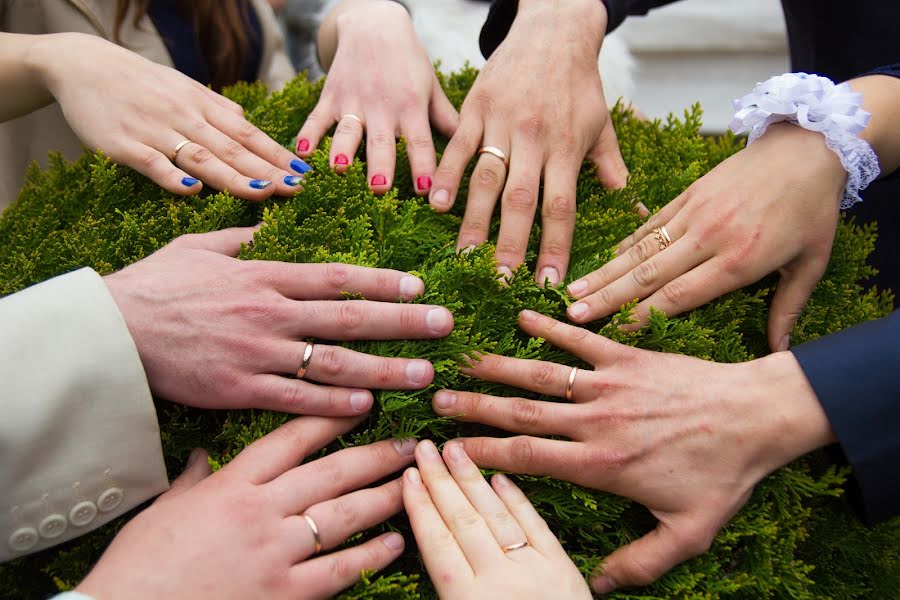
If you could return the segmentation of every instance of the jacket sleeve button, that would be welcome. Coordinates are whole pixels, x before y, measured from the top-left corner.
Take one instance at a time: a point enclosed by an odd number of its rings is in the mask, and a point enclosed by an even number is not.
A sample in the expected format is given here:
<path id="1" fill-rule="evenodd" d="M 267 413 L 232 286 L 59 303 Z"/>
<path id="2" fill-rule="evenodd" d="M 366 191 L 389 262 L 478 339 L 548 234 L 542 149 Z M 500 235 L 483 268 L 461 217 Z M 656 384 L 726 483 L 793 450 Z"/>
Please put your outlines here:
<path id="1" fill-rule="evenodd" d="M 68 522 L 64 516 L 60 514 L 52 514 L 42 520 L 38 527 L 38 530 L 41 536 L 46 539 L 53 539 L 62 535 L 66 530 L 68 526 Z"/>
<path id="2" fill-rule="evenodd" d="M 86 526 L 92 522 L 96 516 L 98 511 L 97 507 L 93 502 L 87 501 L 82 501 L 74 506 L 69 513 L 69 521 L 74 525 L 80 527 Z"/>
<path id="3" fill-rule="evenodd" d="M 120 488 L 112 487 L 103 492 L 99 497 L 97 503 L 98 509 L 102 512 L 109 512 L 117 508 L 121 503 L 123 499 L 123 492 Z"/>
<path id="4" fill-rule="evenodd" d="M 8 541 L 8 545 L 11 550 L 18 552 L 24 552 L 29 550 L 35 546 L 39 538 L 38 533 L 33 527 L 23 527 L 13 532 Z"/>

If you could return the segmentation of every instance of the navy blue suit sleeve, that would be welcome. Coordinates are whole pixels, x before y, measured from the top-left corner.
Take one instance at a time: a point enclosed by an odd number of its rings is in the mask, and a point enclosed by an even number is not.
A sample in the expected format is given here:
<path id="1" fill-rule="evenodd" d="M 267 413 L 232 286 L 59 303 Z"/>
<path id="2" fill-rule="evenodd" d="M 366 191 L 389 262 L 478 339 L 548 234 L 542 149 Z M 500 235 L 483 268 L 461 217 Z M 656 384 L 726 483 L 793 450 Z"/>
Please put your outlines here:
<path id="1" fill-rule="evenodd" d="M 900 78 L 900 63 L 895 63 L 876 68 L 864 74 L 865 76 L 872 75 L 886 75 L 895 77 Z"/>
<path id="2" fill-rule="evenodd" d="M 494 0 L 487 19 L 482 29 L 479 42 L 483 56 L 487 59 L 506 37 L 511 27 L 516 15 L 518 7 L 518 0 Z M 606 7 L 608 15 L 607 34 L 616 28 L 630 15 L 643 15 L 652 9 L 678 0 L 596 0 L 603 2 Z"/>
<path id="3" fill-rule="evenodd" d="M 799 346 L 792 350 L 824 409 L 844 453 L 854 470 L 854 477 L 861 496 L 863 511 L 867 521 L 874 523 L 900 514 L 900 310 L 886 318 L 862 324 Z"/>

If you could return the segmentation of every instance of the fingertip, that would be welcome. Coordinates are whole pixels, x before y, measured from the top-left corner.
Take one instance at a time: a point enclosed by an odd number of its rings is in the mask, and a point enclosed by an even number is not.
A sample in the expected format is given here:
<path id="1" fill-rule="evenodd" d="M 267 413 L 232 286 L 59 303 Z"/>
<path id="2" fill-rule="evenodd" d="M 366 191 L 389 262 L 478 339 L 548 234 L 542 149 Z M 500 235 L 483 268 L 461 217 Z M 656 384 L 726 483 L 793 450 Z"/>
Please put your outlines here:
<path id="1" fill-rule="evenodd" d="M 454 318 L 452 313 L 447 309 L 443 307 L 432 307 L 426 315 L 426 324 L 431 334 L 437 337 L 443 337 L 449 334 L 452 330 L 454 326 Z"/>
<path id="2" fill-rule="evenodd" d="M 596 594 L 603 595 L 613 592 L 618 586 L 614 578 L 607 574 L 603 574 L 591 578 L 590 584 L 592 589 Z"/>
<path id="3" fill-rule="evenodd" d="M 452 208 L 453 202 L 450 193 L 447 189 L 439 189 L 432 192 L 429 197 L 429 202 L 433 209 L 439 212 L 447 212 Z"/>
<path id="4" fill-rule="evenodd" d="M 412 300 L 423 294 L 425 289 L 424 282 L 418 277 L 407 274 L 401 278 L 399 286 L 402 300 Z"/>
<path id="5" fill-rule="evenodd" d="M 405 541 L 402 535 L 396 532 L 392 532 L 384 535 L 381 540 L 384 545 L 394 554 L 399 555 L 403 550 L 405 546 Z"/>
<path id="6" fill-rule="evenodd" d="M 587 303 L 583 302 L 576 302 L 568 307 L 567 314 L 571 320 L 577 323 L 582 323 L 588 320 L 590 309 Z"/>

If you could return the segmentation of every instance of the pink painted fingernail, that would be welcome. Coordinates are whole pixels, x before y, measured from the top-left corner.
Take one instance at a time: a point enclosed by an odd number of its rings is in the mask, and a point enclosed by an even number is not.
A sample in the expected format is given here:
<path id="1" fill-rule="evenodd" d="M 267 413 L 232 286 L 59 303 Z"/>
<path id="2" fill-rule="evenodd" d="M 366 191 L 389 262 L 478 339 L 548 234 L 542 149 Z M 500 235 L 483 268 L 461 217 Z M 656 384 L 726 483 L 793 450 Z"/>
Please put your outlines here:
<path id="1" fill-rule="evenodd" d="M 589 311 L 589 308 L 587 304 L 582 302 L 578 302 L 570 306 L 568 310 L 569 315 L 574 319 L 579 320 L 585 317 Z"/>
<path id="2" fill-rule="evenodd" d="M 296 147 L 296 152 L 300 153 L 301 152 L 307 152 L 310 147 L 310 143 L 306 138 L 298 140 Z"/>
<path id="3" fill-rule="evenodd" d="M 579 280 L 570 284 L 567 288 L 568 293 L 573 296 L 577 297 L 586 290 L 588 286 L 588 282 L 585 280 Z"/>
<path id="4" fill-rule="evenodd" d="M 335 166 L 345 166 L 349 165 L 349 159 L 347 155 L 343 154 L 339 154 L 335 156 L 334 163 Z"/>
<path id="5" fill-rule="evenodd" d="M 385 176 L 381 174 L 377 174 L 372 176 L 370 181 L 372 186 L 383 186 L 387 184 L 387 180 Z"/>
<path id="6" fill-rule="evenodd" d="M 452 407 L 457 401 L 456 395 L 451 392 L 441 390 L 437 392 L 433 398 L 434 404 L 438 409 L 446 410 Z"/>
<path id="7" fill-rule="evenodd" d="M 416 183 L 417 189 L 420 191 L 429 191 L 432 185 L 432 179 L 427 176 L 421 176 L 417 178 Z"/>

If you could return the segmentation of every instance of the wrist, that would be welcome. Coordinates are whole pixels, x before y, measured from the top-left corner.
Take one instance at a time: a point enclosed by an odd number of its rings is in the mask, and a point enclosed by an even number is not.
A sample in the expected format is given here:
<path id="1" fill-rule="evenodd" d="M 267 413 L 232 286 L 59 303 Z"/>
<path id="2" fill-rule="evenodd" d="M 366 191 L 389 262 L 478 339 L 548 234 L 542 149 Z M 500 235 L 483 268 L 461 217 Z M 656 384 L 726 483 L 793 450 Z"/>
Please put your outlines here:
<path id="1" fill-rule="evenodd" d="M 514 30 L 517 25 L 535 27 L 532 31 L 546 31 L 557 39 L 569 40 L 580 45 L 585 45 L 585 39 L 595 43 L 597 55 L 605 35 L 608 21 L 608 14 L 605 4 L 600 0 L 519 0 L 518 9 L 513 26 Z M 561 30 L 568 34 L 568 28 L 574 28 L 573 35 L 560 36 Z M 555 22 L 559 26 L 547 26 Z"/>
<path id="2" fill-rule="evenodd" d="M 778 352 L 739 366 L 745 370 L 745 398 L 749 401 L 746 408 L 749 412 L 747 416 L 755 421 L 751 434 L 757 444 L 755 465 L 761 471 L 757 474 L 760 479 L 769 473 L 803 455 L 836 442 L 837 438 L 822 406 L 792 352 Z"/>
<path id="3" fill-rule="evenodd" d="M 384 27 L 391 27 L 400 24 L 411 24 L 411 16 L 403 5 L 392 0 L 368 0 L 364 2 L 356 2 L 335 17 L 335 33 L 339 44 L 342 37 L 348 35 L 356 36 L 371 31 L 385 31 Z"/>

